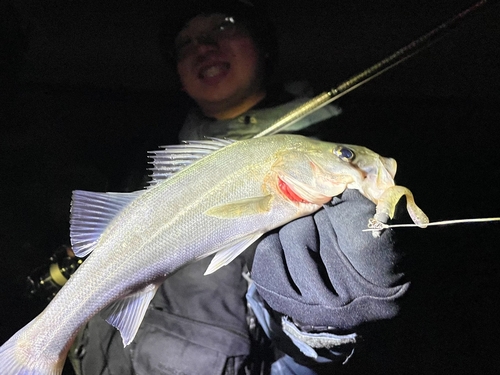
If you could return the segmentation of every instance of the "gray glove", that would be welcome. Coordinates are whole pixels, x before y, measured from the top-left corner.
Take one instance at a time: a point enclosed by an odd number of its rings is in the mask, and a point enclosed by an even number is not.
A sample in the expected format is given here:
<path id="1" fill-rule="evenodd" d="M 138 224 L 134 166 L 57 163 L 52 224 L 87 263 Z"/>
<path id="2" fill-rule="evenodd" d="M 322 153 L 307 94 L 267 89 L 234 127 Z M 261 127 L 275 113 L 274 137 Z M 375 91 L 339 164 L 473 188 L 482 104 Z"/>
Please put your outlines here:
<path id="1" fill-rule="evenodd" d="M 331 203 L 315 214 L 294 221 L 284 226 L 277 232 L 271 233 L 261 241 L 257 248 L 252 268 L 252 277 L 259 293 L 273 310 L 293 318 L 300 326 L 315 330 L 334 329 L 349 330 L 364 322 L 391 318 L 397 314 L 398 308 L 395 299 L 402 296 L 410 284 L 396 285 L 401 276 L 393 272 L 398 256 L 394 251 L 391 230 L 384 231 L 379 238 L 374 238 L 370 232 L 363 232 L 375 211 L 375 205 L 355 190 L 348 189 L 340 197 L 335 197 Z"/>

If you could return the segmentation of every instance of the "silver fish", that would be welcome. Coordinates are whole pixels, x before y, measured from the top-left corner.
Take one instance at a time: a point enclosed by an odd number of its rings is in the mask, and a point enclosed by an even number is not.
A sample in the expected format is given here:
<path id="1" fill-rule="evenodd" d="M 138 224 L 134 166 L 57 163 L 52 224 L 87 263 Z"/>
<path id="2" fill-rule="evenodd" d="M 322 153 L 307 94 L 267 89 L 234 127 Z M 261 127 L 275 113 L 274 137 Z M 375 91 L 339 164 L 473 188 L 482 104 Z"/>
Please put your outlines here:
<path id="1" fill-rule="evenodd" d="M 124 345 L 128 345 L 134 338 L 150 301 L 161 283 L 171 274 L 184 265 L 216 253 L 206 273 L 210 273 L 227 264 L 265 233 L 292 220 L 312 213 L 346 189 L 356 189 L 377 205 L 376 218 L 392 217 L 396 203 L 404 193 L 407 197 L 408 210 L 416 223 L 424 227 L 428 221 L 425 215 L 415 204 L 410 191 L 394 184 L 396 161 L 382 157 L 364 147 L 327 143 L 295 135 L 276 135 L 235 142 L 215 139 L 194 142 L 181 146 L 170 146 L 154 152 L 153 182 L 147 189 L 131 193 L 99 193 L 74 191 L 71 218 L 71 235 L 73 248 L 77 256 L 89 256 L 41 314 L 19 331 L 0 348 L 0 374 L 59 375 L 72 342 L 79 329 L 93 316 L 99 313 L 121 332 Z M 362 232 L 360 236 L 372 234 Z"/>

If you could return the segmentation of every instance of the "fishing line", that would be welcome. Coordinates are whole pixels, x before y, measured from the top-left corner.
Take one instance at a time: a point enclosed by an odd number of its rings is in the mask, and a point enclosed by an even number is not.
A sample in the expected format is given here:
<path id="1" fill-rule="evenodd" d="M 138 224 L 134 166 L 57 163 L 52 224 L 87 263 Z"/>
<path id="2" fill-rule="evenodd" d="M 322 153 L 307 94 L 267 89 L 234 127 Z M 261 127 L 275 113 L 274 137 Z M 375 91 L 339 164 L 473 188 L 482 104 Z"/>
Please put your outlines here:
<path id="1" fill-rule="evenodd" d="M 472 223 L 485 222 L 500 221 L 500 217 L 493 217 L 491 218 L 487 218 L 465 219 L 447 220 L 427 223 L 426 226 L 440 226 L 457 224 L 464 223 Z M 370 219 L 367 229 L 363 229 L 364 232 L 368 231 L 375 232 L 384 229 L 402 227 L 420 227 L 416 224 L 386 224 L 374 219 Z"/>
<path id="2" fill-rule="evenodd" d="M 482 0 L 454 16 L 424 35 L 416 39 L 410 43 L 367 69 L 345 81 L 335 88 L 318 95 L 295 109 L 286 114 L 260 133 L 256 134 L 253 138 L 276 134 L 306 116 L 332 102 L 338 99 L 344 95 L 401 63 L 431 45 L 447 33 L 467 16 L 479 9 L 486 4 L 489 0 Z"/>

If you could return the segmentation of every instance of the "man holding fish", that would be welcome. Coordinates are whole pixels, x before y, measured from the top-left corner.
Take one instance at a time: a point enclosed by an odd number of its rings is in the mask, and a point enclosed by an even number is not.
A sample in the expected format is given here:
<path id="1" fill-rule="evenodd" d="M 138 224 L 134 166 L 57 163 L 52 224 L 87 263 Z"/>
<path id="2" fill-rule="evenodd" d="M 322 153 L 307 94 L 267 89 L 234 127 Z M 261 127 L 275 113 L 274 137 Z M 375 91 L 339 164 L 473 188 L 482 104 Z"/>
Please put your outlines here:
<path id="1" fill-rule="evenodd" d="M 343 363 L 352 355 L 358 338 L 357 327 L 362 323 L 395 317 L 398 310 L 396 300 L 408 289 L 393 268 L 397 261 L 389 229 L 377 238 L 362 230 L 375 212 L 375 205 L 356 191 L 348 189 L 341 195 L 321 202 L 325 206 L 314 214 L 300 218 L 266 235 L 240 255 L 236 251 L 224 258 L 210 256 L 180 268 L 159 285 L 139 328 L 126 339 L 123 333 L 129 329 L 116 322 L 122 334 L 99 316 L 92 318 L 79 333 L 68 354 L 77 373 L 83 375 L 106 374 L 318 374 L 328 364 Z M 202 1 L 169 24 L 162 40 L 177 71 L 181 88 L 196 104 L 189 113 L 180 134 L 181 140 L 201 140 L 206 137 L 248 140 L 307 99 L 270 83 L 277 58 L 277 45 L 273 28 L 261 9 L 245 0 L 218 1 Z M 341 113 L 336 106 L 327 106 L 295 124 L 288 131 L 298 132 Z M 288 180 L 280 180 L 279 187 L 288 200 L 301 204 L 315 201 L 291 188 Z M 204 212 L 216 218 L 231 218 L 242 209 L 244 215 L 249 206 L 231 206 L 234 211 L 211 209 Z M 86 210 L 77 200 L 88 198 L 81 192 L 73 205 L 74 225 L 78 226 L 77 212 Z M 338 158 L 349 159 L 354 156 L 349 148 L 338 148 Z M 248 202 L 253 209 L 265 211 L 267 202 Z M 396 168 L 387 163 L 391 181 Z M 153 294 L 157 289 L 146 286 L 145 291 Z M 79 233 L 72 228 L 72 239 Z M 59 373 L 39 371 L 32 374 Z M 137 235 L 130 240 L 141 241 Z"/>
<path id="2" fill-rule="evenodd" d="M 106 368 L 109 374 L 168 374 L 173 373 L 202 374 L 249 373 L 296 374 L 316 374 L 315 368 L 322 362 L 343 362 L 351 355 L 357 339 L 356 326 L 366 321 L 390 318 L 397 313 L 395 299 L 405 292 L 407 284 L 397 286 L 399 277 L 391 272 L 395 258 L 389 232 L 376 239 L 369 235 L 360 243 L 361 230 L 373 214 L 375 205 L 355 191 L 348 190 L 338 199 L 313 216 L 300 219 L 265 237 L 255 249 L 249 249 L 226 266 L 209 275 L 202 276 L 212 258 L 205 259 L 181 269 L 162 284 L 132 345 L 124 349 L 117 331 L 99 318 L 91 320 L 75 348 L 81 353 L 80 364 L 85 374 L 101 373 Z M 262 12 L 247 1 L 198 2 L 193 11 L 179 17 L 177 25 L 168 25 L 163 40 L 165 49 L 178 73 L 181 88 L 196 104 L 190 112 L 180 133 L 180 140 L 202 139 L 206 136 L 235 139 L 251 138 L 306 99 L 270 84 L 277 57 L 277 43 L 273 27 Z M 337 115 L 341 109 L 329 105 L 296 124 L 289 131 L 297 131 Z M 253 282 L 242 276 L 250 268 Z"/>

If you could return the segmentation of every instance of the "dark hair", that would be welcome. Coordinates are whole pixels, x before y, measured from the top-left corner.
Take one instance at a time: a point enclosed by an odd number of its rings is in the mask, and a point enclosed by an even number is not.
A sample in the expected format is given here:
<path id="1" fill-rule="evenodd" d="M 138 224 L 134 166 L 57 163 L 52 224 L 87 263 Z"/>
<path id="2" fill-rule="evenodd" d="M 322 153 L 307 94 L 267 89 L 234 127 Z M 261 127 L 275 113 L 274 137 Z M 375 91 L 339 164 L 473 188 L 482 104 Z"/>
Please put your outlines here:
<path id="1" fill-rule="evenodd" d="M 234 17 L 237 22 L 243 23 L 262 53 L 266 56 L 266 61 L 265 70 L 266 78 L 271 76 L 277 63 L 278 57 L 278 42 L 275 27 L 268 17 L 263 4 L 258 5 L 246 0 L 186 0 L 183 4 L 183 8 L 174 14 L 166 18 L 162 26 L 159 37 L 161 51 L 168 64 L 174 69 L 176 65 L 174 47 L 175 38 L 186 24 L 192 19 L 198 15 L 207 15 L 219 13 Z"/>

